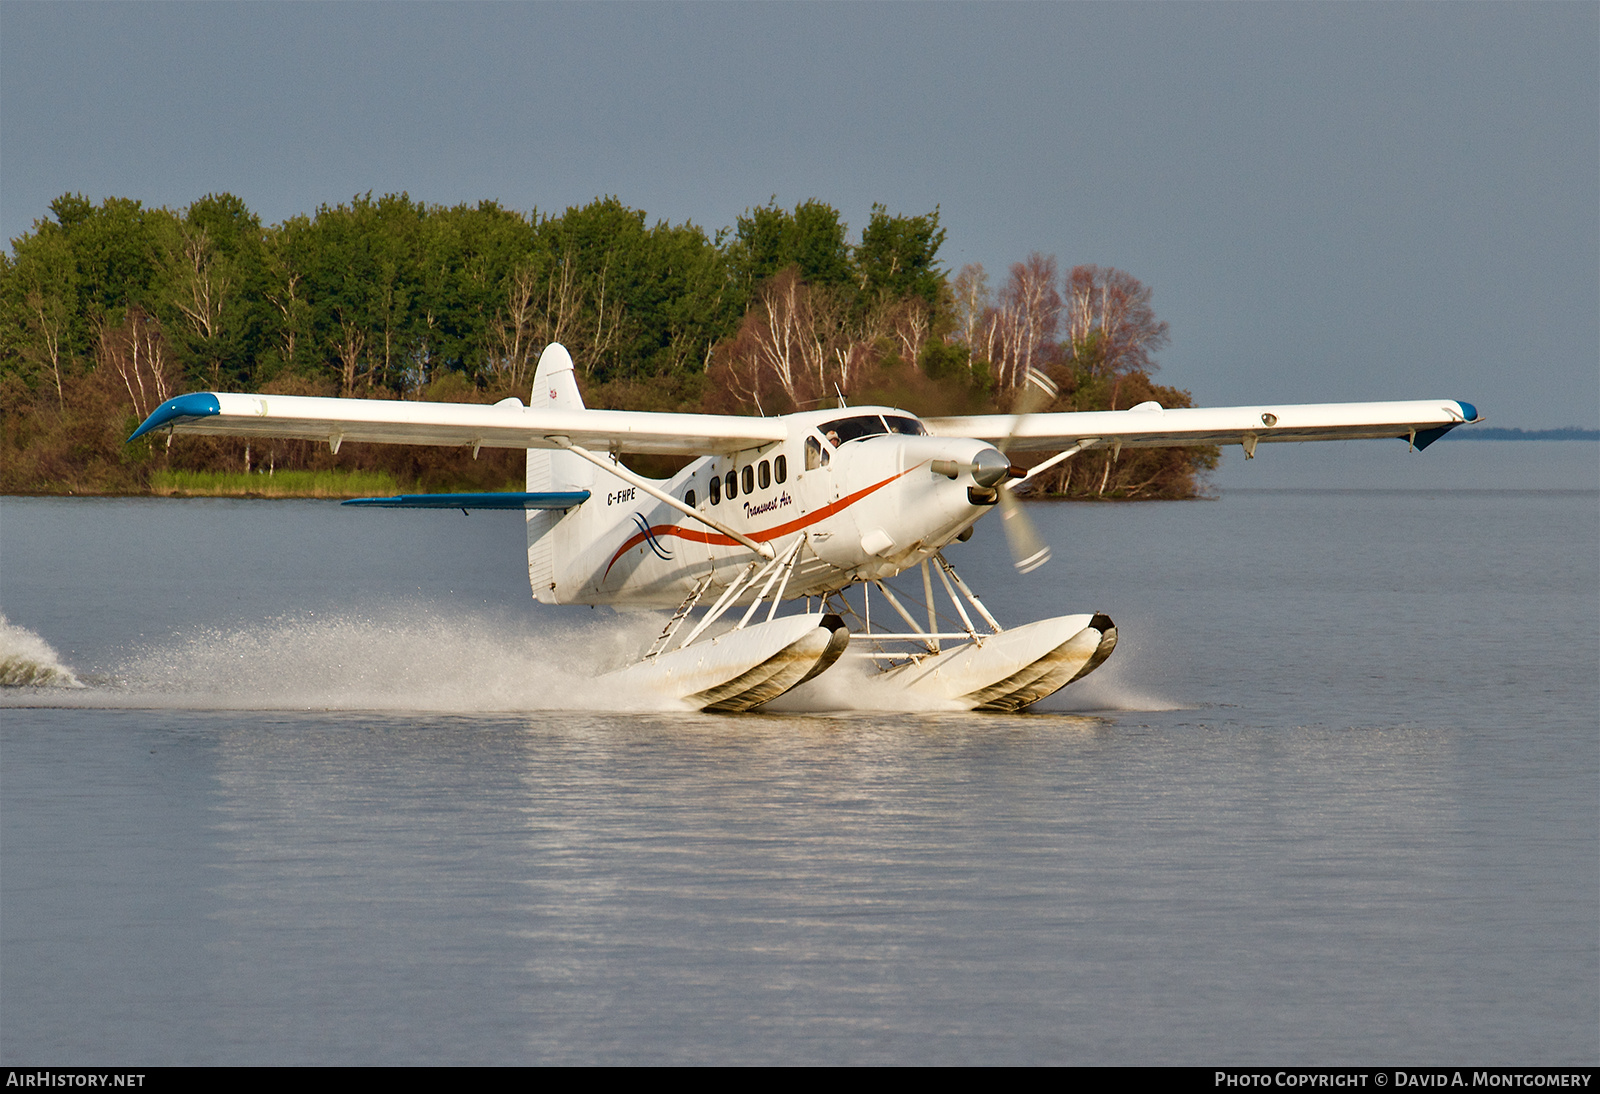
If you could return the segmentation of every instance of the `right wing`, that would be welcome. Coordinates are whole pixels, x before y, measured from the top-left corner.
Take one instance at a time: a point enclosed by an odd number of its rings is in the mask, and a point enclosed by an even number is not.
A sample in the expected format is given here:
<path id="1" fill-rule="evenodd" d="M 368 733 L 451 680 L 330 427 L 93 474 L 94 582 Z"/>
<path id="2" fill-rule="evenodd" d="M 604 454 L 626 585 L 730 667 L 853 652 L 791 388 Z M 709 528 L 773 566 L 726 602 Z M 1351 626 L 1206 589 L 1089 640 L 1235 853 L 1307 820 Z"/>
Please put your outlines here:
<path id="1" fill-rule="evenodd" d="M 1281 404 L 1244 407 L 1164 409 L 1152 402 L 1121 411 L 1067 412 L 923 419 L 933 435 L 974 438 L 1002 445 L 1007 451 L 1059 451 L 1076 445 L 1084 449 L 1242 444 L 1251 455 L 1257 443 L 1388 438 L 1409 439 L 1417 449 L 1424 448 L 1456 426 L 1480 420 L 1473 404 L 1454 400 L 1320 404 Z"/>

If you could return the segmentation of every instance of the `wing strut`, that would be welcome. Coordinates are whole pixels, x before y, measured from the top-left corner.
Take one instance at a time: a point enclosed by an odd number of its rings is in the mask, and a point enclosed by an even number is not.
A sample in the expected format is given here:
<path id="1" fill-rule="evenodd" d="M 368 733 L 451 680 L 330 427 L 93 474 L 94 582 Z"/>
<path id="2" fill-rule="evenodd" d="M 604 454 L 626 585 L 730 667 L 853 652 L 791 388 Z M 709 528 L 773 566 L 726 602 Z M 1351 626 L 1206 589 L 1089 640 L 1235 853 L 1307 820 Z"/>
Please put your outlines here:
<path id="1" fill-rule="evenodd" d="M 1096 438 L 1089 438 L 1080 441 L 1071 447 L 1047 459 L 1029 470 L 1013 483 L 1009 484 L 1013 491 L 1020 489 L 1023 485 L 1036 476 L 1075 455 L 1082 450 L 1098 442 Z"/>
<path id="2" fill-rule="evenodd" d="M 696 520 L 746 546 L 769 562 L 775 558 L 775 550 L 769 545 L 760 543 L 718 521 L 696 511 L 678 499 L 654 486 L 650 481 L 633 473 L 619 463 L 609 462 L 560 435 L 546 438 L 562 449 L 567 450 Z"/>

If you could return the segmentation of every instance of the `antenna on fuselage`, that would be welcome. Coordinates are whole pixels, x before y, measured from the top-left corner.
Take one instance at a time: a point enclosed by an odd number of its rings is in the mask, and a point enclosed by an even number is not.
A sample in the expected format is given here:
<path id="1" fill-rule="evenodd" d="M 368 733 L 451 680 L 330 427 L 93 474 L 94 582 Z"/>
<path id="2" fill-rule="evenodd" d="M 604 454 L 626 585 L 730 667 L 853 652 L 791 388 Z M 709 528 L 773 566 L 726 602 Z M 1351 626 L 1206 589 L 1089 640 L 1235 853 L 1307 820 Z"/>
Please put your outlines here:
<path id="1" fill-rule="evenodd" d="M 838 406 L 842 409 L 848 406 L 846 398 L 840 389 L 837 382 L 834 382 L 834 385 L 838 399 Z"/>

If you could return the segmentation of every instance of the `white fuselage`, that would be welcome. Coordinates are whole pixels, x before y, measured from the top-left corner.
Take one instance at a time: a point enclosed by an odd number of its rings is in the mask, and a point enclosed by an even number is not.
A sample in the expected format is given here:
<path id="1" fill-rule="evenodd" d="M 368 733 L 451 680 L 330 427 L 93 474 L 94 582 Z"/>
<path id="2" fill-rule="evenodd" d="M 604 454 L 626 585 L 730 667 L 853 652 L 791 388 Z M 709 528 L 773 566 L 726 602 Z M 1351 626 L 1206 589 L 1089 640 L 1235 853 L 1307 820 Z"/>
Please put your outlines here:
<path id="1" fill-rule="evenodd" d="M 879 407 L 855 407 L 786 416 L 787 437 L 758 448 L 696 460 L 670 479 L 651 482 L 713 521 L 782 553 L 802 536 L 807 543 L 785 589 L 786 598 L 819 595 L 858 581 L 891 576 L 924 560 L 968 529 L 994 503 L 995 493 L 974 479 L 974 461 L 1003 466 L 1005 460 L 988 442 L 925 435 L 920 422 L 906 412 Z M 677 606 L 710 574 L 704 595 L 724 589 L 758 557 L 750 548 L 601 469 L 567 454 L 530 453 L 529 489 L 585 489 L 592 495 L 586 503 L 564 513 L 530 513 L 530 575 L 536 598 L 545 602 L 600 604 L 647 608 Z M 534 552 L 551 551 L 542 567 Z"/>

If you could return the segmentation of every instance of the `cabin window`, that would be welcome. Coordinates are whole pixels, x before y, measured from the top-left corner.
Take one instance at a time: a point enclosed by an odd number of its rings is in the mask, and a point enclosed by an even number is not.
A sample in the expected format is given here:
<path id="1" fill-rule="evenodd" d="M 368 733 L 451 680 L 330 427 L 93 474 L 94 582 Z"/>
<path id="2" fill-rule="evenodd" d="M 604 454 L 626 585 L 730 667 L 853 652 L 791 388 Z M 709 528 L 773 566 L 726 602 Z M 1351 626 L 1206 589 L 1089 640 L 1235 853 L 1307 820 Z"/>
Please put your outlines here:
<path id="1" fill-rule="evenodd" d="M 890 432 L 894 434 L 917 436 L 927 436 L 927 430 L 919 420 L 908 416 L 898 416 L 886 415 L 884 419 Z"/>
<path id="2" fill-rule="evenodd" d="M 770 465 L 768 461 L 764 460 L 760 462 L 758 469 L 758 484 L 761 489 L 767 489 L 771 484 L 771 476 Z"/>
<path id="3" fill-rule="evenodd" d="M 753 493 L 755 489 L 755 472 L 753 466 L 747 465 L 742 469 L 742 491 L 747 495 Z"/>
<path id="4" fill-rule="evenodd" d="M 773 465 L 774 474 L 776 482 L 781 484 L 785 482 L 787 478 L 787 461 L 785 455 L 778 455 L 775 459 Z"/>
<path id="5" fill-rule="evenodd" d="M 881 417 L 877 415 L 859 415 L 834 420 L 820 427 L 820 431 L 834 447 L 850 441 L 876 435 L 882 435 L 888 432 Z"/>
<path id="6" fill-rule="evenodd" d="M 713 506 L 719 504 L 721 499 L 721 477 L 713 475 L 710 479 L 709 486 L 709 494 L 710 502 Z"/>
<path id="7" fill-rule="evenodd" d="M 730 500 L 738 496 L 738 474 L 736 470 L 729 470 L 726 475 L 724 481 L 725 493 Z"/>
<path id="8" fill-rule="evenodd" d="M 695 508 L 697 499 L 695 490 L 691 490 L 687 491 L 685 498 L 686 505 L 690 508 Z"/>

